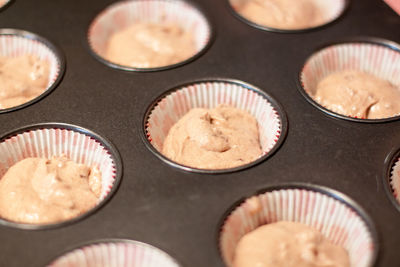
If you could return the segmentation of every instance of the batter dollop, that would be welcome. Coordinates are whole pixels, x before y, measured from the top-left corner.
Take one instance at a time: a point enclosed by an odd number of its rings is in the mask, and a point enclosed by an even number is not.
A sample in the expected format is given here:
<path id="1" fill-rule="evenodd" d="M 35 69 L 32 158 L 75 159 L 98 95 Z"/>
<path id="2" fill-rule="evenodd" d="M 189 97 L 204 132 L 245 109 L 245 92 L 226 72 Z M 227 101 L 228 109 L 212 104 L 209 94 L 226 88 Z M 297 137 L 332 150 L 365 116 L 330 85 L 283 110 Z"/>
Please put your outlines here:
<path id="1" fill-rule="evenodd" d="M 194 38 L 191 33 L 186 31 L 176 24 L 171 24 L 165 23 L 161 24 L 147 23 L 136 23 L 112 35 L 108 43 L 106 54 L 106 58 L 110 61 L 121 65 L 140 68 L 149 68 L 165 66 L 177 63 L 186 60 L 196 53 Z"/>
<path id="2" fill-rule="evenodd" d="M 231 0 L 232 5 L 239 14 L 250 21 L 265 26 L 278 29 L 303 29 L 318 26 L 325 23 L 326 19 L 324 18 L 323 13 L 317 5 L 316 6 L 315 0 Z"/>
<path id="3" fill-rule="evenodd" d="M 187 166 L 204 169 L 222 169 L 235 167 L 246 164 L 260 157 L 262 152 L 260 147 L 258 125 L 256 119 L 247 112 L 227 105 L 221 105 L 213 109 L 198 108 L 192 109 L 177 122 L 170 130 L 164 142 L 162 153 L 172 160 Z"/>
<path id="4" fill-rule="evenodd" d="M 0 56 L 0 109 L 9 108 L 20 105 L 29 101 L 43 93 L 46 89 L 49 81 L 49 63 L 45 61 L 41 60 L 37 57 L 32 55 L 24 55 L 17 57 L 4 57 Z"/>
<path id="5" fill-rule="evenodd" d="M 257 266 L 264 267 L 350 267 L 350 261 L 347 251 L 342 247 L 332 244 L 326 239 L 316 230 L 303 224 L 294 222 L 281 221 L 276 223 L 267 224 L 259 227 L 247 234 L 243 236 L 236 247 L 233 267 L 253 267 Z"/>
<path id="6" fill-rule="evenodd" d="M 10 167 L 6 173 L 0 180 L 0 216 L 5 219 L 16 222 L 35 224 L 43 224 L 59 222 L 73 218 L 92 208 L 96 205 L 101 192 L 102 185 L 101 178 L 101 172 L 95 167 L 91 168 L 85 165 L 75 163 L 64 156 L 49 159 L 43 158 L 27 158 L 20 161 Z"/>
<path id="7" fill-rule="evenodd" d="M 349 70 L 345 70 L 328 75 L 318 83 L 314 97 L 316 101 L 330 110 L 340 114 L 353 117 L 373 119 L 378 119 L 391 117 L 400 114 L 400 88 L 387 81 L 365 72 Z"/>

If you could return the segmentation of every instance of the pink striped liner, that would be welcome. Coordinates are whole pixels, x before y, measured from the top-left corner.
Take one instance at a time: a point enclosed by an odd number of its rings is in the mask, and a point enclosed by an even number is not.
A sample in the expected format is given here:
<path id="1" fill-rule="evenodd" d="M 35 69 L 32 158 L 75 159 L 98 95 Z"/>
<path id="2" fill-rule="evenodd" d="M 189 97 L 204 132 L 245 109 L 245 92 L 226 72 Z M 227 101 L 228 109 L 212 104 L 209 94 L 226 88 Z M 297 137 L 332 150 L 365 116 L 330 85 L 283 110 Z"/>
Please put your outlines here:
<path id="1" fill-rule="evenodd" d="M 61 66 L 61 61 L 53 50 L 49 48 L 46 44 L 38 40 L 30 38 L 24 35 L 24 32 L 21 33 L 17 30 L 7 29 L 1 30 L 0 28 L 0 56 L 7 57 L 17 57 L 23 55 L 35 55 L 41 60 L 47 61 L 50 66 L 49 79 L 46 90 L 50 88 L 56 80 L 60 74 Z"/>
<path id="2" fill-rule="evenodd" d="M 393 196 L 395 197 L 399 204 L 400 204 L 400 193 L 399 195 L 400 189 L 400 158 L 399 158 L 392 168 L 390 180 L 390 188 L 391 186 Z"/>
<path id="3" fill-rule="evenodd" d="M 334 244 L 342 246 L 348 251 L 350 259 L 351 266 L 363 267 L 372 266 L 375 260 L 377 247 L 374 244 L 375 239 L 363 218 L 354 210 L 345 204 L 326 194 L 307 189 L 278 189 L 248 198 L 232 211 L 227 217 L 221 229 L 219 243 L 220 252 L 224 261 L 227 266 L 232 266 L 236 247 L 240 239 L 246 234 L 262 225 L 279 221 L 287 221 L 298 222 L 313 227 L 319 231 Z"/>
<path id="4" fill-rule="evenodd" d="M 52 267 L 107 267 L 161 267 L 179 267 L 180 265 L 169 255 L 157 248 L 147 244 L 135 241 L 117 241 L 115 242 L 109 242 L 92 244 L 74 250 L 58 258 L 47 266 Z"/>
<path id="5" fill-rule="evenodd" d="M 299 31 L 319 27 L 327 24 L 335 20 L 341 16 L 346 8 L 348 0 L 312 0 L 323 18 L 323 22 L 320 24 L 311 26 L 310 28 L 291 29 L 279 28 L 275 28 L 277 29 L 283 32 L 286 31 Z M 241 16 L 240 12 L 240 8 L 242 4 L 250 0 L 229 0 L 230 4 L 235 12 L 240 16 L 252 23 L 256 23 L 249 18 Z M 267 30 L 271 29 L 274 30 L 267 25 L 256 24 Z M 264 14 L 267 16 L 269 14 Z"/>
<path id="6" fill-rule="evenodd" d="M 279 114 L 269 101 L 262 95 L 237 83 L 215 81 L 217 82 L 200 82 L 191 84 L 174 91 L 161 99 L 152 110 L 147 119 L 146 128 L 147 138 L 157 151 L 161 153 L 164 141 L 171 127 L 192 108 L 214 108 L 221 104 L 228 104 L 240 109 L 245 110 L 255 117 L 259 125 L 260 139 L 260 143 L 263 153 L 260 157 L 266 155 L 276 144 L 281 135 L 281 119 Z"/>
<path id="7" fill-rule="evenodd" d="M 384 2 L 390 6 L 399 16 L 400 14 L 400 1 L 398 0 L 384 0 Z"/>
<path id="8" fill-rule="evenodd" d="M 108 41 L 112 34 L 134 23 L 140 22 L 149 23 L 158 23 L 162 24 L 166 22 L 176 23 L 181 26 L 184 30 L 192 33 L 195 38 L 196 52 L 193 56 L 197 55 L 206 47 L 210 40 L 211 36 L 211 28 L 205 16 L 197 9 L 185 1 L 181 0 L 132 0 L 117 2 L 109 6 L 96 17 L 91 24 L 88 31 L 88 41 L 91 48 L 96 54 L 106 60 L 108 60 L 103 56 L 107 47 Z"/>
<path id="9" fill-rule="evenodd" d="M 50 158 L 53 156 L 59 156 L 63 154 L 75 162 L 87 165 L 92 167 L 97 166 L 102 174 L 102 186 L 101 195 L 97 203 L 100 204 L 110 192 L 115 183 L 116 175 L 116 166 L 110 151 L 97 140 L 95 138 L 77 131 L 54 127 L 55 128 L 40 128 L 31 130 L 27 130 L 10 137 L 0 142 L 0 178 L 4 175 L 10 167 L 19 161 L 29 157 L 35 157 Z"/>
<path id="10" fill-rule="evenodd" d="M 313 99 L 317 85 L 323 78 L 333 73 L 344 70 L 355 70 L 367 72 L 390 82 L 396 86 L 400 87 L 400 52 L 383 45 L 363 42 L 352 42 L 339 44 L 329 46 L 313 54 L 306 62 L 300 74 L 300 81 L 305 92 Z M 317 103 L 325 107 L 325 103 Z M 349 116 L 346 113 L 341 115 Z"/>

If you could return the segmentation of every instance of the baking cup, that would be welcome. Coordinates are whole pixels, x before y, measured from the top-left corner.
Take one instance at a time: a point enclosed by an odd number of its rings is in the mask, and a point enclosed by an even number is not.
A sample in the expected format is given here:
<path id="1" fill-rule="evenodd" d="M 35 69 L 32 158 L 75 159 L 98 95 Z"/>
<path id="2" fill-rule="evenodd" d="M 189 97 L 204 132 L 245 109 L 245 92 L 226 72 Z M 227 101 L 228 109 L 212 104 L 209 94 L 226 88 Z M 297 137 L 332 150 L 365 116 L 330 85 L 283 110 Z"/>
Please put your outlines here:
<path id="1" fill-rule="evenodd" d="M 238 18 L 249 25 L 262 30 L 274 32 L 287 33 L 293 33 L 304 32 L 319 28 L 329 24 L 338 19 L 344 12 L 347 8 L 350 0 L 314 0 L 315 5 L 318 6 L 319 10 L 323 16 L 324 19 L 323 22 L 317 25 L 305 28 L 293 29 L 288 29 L 271 27 L 266 25 L 259 24 L 244 16 L 240 14 L 239 8 L 241 3 L 250 0 L 227 0 L 233 14 Z M 265 16 L 269 16 L 266 13 Z"/>
<path id="2" fill-rule="evenodd" d="M 180 0 L 134 0 L 130 1 L 123 1 L 115 3 L 109 6 L 98 15 L 91 24 L 88 31 L 88 42 L 91 50 L 94 56 L 103 63 L 114 68 L 130 71 L 156 71 L 175 67 L 189 62 L 193 60 L 204 52 L 210 43 L 212 35 L 212 29 L 210 24 L 206 17 L 195 7 L 186 1 Z M 108 60 L 104 57 L 105 52 L 109 38 L 116 32 L 136 22 L 149 23 L 159 23 L 172 22 L 177 24 L 182 27 L 185 31 L 191 32 L 195 36 L 196 53 L 192 56 L 184 61 L 165 66 L 150 68 L 142 68 L 119 65 Z"/>
<path id="3" fill-rule="evenodd" d="M 5 219 L 0 219 L 0 223 L 10 226 L 28 229 L 37 229 L 50 228 L 64 225 L 71 222 L 74 222 L 92 213 L 104 204 L 112 195 L 116 190 L 120 182 L 122 169 L 121 161 L 117 151 L 110 142 L 89 130 L 77 126 L 60 123 L 42 123 L 21 128 L 4 135 L 0 140 L 0 177 L 2 177 L 11 166 L 23 159 L 30 157 L 37 157 L 50 158 L 53 156 L 59 156 L 63 154 L 75 162 L 91 166 L 97 166 L 102 174 L 102 186 L 101 195 L 96 206 L 90 210 L 74 218 L 64 221 L 48 224 L 29 224 L 12 222 Z"/>
<path id="4" fill-rule="evenodd" d="M 307 100 L 313 105 L 331 116 L 343 119 L 360 122 L 382 122 L 399 119 L 399 115 L 387 118 L 379 119 L 369 119 L 352 117 L 337 113 L 325 107 L 323 103 L 317 103 L 313 98 L 318 83 L 327 76 L 333 73 L 344 70 L 355 70 L 367 72 L 388 81 L 400 88 L 400 48 L 398 44 L 385 40 L 374 38 L 370 38 L 359 41 L 347 41 L 333 44 L 326 46 L 312 54 L 306 61 L 302 69 L 299 74 L 299 84 L 300 91 Z"/>
<path id="5" fill-rule="evenodd" d="M 179 267 L 180 265 L 176 260 L 163 251 L 155 247 L 145 243 L 129 240 L 117 240 L 105 241 L 100 241 L 85 245 L 79 248 L 73 250 L 58 258 L 48 265 L 50 267 L 71 267 L 75 266 L 96 267 L 161 267 Z"/>
<path id="6" fill-rule="evenodd" d="M 65 68 L 65 60 L 60 50 L 47 40 L 33 33 L 25 31 L 13 29 L 0 29 L 0 56 L 11 57 L 16 57 L 27 54 L 36 56 L 40 59 L 48 62 L 50 66 L 49 81 L 46 90 L 41 94 L 35 98 L 23 104 L 13 107 L 5 109 L 0 109 L 0 113 L 8 112 L 25 107 L 34 103 L 41 99 L 48 94 L 55 88 L 62 78 Z"/>
<path id="7" fill-rule="evenodd" d="M 236 247 L 240 239 L 247 233 L 262 225 L 279 221 L 289 221 L 302 223 L 318 230 L 334 244 L 344 247 L 349 253 L 351 266 L 364 267 L 373 265 L 376 259 L 378 250 L 377 234 L 373 222 L 358 204 L 346 196 L 331 189 L 313 185 L 292 184 L 281 186 L 271 187 L 255 195 L 240 202 L 234 206 L 225 218 L 220 229 L 219 238 L 219 249 L 224 262 L 228 266 L 232 266 Z"/>
<path id="8" fill-rule="evenodd" d="M 398 211 L 400 211 L 400 150 L 398 149 L 392 151 L 387 157 L 385 161 L 385 171 L 383 176 L 384 178 L 384 187 L 389 198 Z"/>
<path id="9" fill-rule="evenodd" d="M 196 81 L 177 87 L 168 91 L 156 99 L 146 111 L 143 122 L 143 130 L 145 143 L 150 150 L 157 156 L 165 162 L 175 167 L 190 171 L 205 173 L 216 173 L 231 172 L 249 167 L 262 161 L 275 152 L 282 142 L 285 136 L 287 128 L 287 120 L 282 108 L 274 99 L 259 89 L 243 82 L 232 80 L 217 79 L 213 80 Z M 228 169 L 214 170 L 198 169 L 182 165 L 167 158 L 161 154 L 163 143 L 171 127 L 192 108 L 214 108 L 221 104 L 227 104 L 240 109 L 245 110 L 255 117 L 258 123 L 260 135 L 259 138 L 263 154 L 256 160 L 248 164 Z"/>

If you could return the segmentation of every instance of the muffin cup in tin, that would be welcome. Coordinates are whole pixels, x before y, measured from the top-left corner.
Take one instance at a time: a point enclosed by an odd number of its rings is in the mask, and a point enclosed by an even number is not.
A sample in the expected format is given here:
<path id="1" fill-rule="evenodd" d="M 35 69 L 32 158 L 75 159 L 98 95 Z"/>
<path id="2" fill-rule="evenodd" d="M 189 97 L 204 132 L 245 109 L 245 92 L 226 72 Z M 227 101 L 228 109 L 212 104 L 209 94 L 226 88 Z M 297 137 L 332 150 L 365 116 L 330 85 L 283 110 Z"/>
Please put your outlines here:
<path id="1" fill-rule="evenodd" d="M 49 73 L 48 84 L 45 90 L 40 95 L 29 101 L 20 105 L 4 109 L 0 109 L 0 113 L 3 113 L 23 108 L 38 101 L 50 93 L 58 84 L 62 79 L 65 69 L 65 60 L 63 55 L 59 49 L 53 44 L 44 38 L 34 33 L 16 29 L 0 29 L 0 56 L 15 57 L 28 54 L 37 56 L 41 60 L 47 61 L 49 64 Z"/>
<path id="2" fill-rule="evenodd" d="M 390 153 L 385 160 L 385 167 L 383 177 L 383 182 L 386 193 L 392 203 L 400 213 L 400 149 L 396 148 Z"/>
<path id="3" fill-rule="evenodd" d="M 14 222 L 0 217 L 0 223 L 4 225 L 9 226 L 26 229 L 43 229 L 59 227 L 75 222 L 91 214 L 107 202 L 116 191 L 120 182 L 122 171 L 122 164 L 119 154 L 112 144 L 104 138 L 89 130 L 78 126 L 61 123 L 41 123 L 24 127 L 13 131 L 4 135 L 0 140 L 0 177 L 2 177 L 12 165 L 25 158 L 32 157 L 50 158 L 53 156 L 59 156 L 64 155 L 74 162 L 84 164 L 91 167 L 96 166 L 102 172 L 102 188 L 100 197 L 95 207 L 73 218 L 63 221 L 46 224 L 35 224 Z"/>
<path id="4" fill-rule="evenodd" d="M 265 224 L 281 221 L 289 221 L 302 223 L 319 231 L 332 243 L 344 247 L 349 253 L 351 265 L 361 267 L 373 266 L 376 260 L 378 252 L 378 240 L 375 225 L 363 209 L 351 199 L 343 194 L 328 188 L 316 185 L 296 183 L 269 187 L 255 194 L 236 203 L 225 215 L 218 233 L 218 244 L 222 259 L 227 266 L 232 266 L 236 247 L 240 239 L 246 234 Z"/>
<path id="5" fill-rule="evenodd" d="M 173 258 L 165 252 L 160 249 L 148 244 L 141 242 L 132 240 L 120 239 L 113 239 L 109 240 L 101 240 L 84 244 L 81 246 L 65 253 L 46 266 L 51 267 L 63 267 L 78 266 L 97 267 L 101 266 L 126 267 L 157 267 L 161 266 L 166 267 L 180 267 L 181 265 Z"/>
<path id="6" fill-rule="evenodd" d="M 306 32 L 321 28 L 326 26 L 332 23 L 341 17 L 344 13 L 349 5 L 350 0 L 314 0 L 314 1 L 324 15 L 324 22 L 320 24 L 313 26 L 305 28 L 293 29 L 288 29 L 273 27 L 265 25 L 260 24 L 242 15 L 238 10 L 240 3 L 245 1 L 241 0 L 225 0 L 231 11 L 236 17 L 245 23 L 249 25 L 258 29 L 271 32 L 286 33 L 297 33 Z M 269 14 L 264 14 L 267 16 Z"/>
<path id="7" fill-rule="evenodd" d="M 208 80 L 203 80 L 187 83 L 169 90 L 157 98 L 148 108 L 143 119 L 143 139 L 147 147 L 159 158 L 170 165 L 187 171 L 212 174 L 232 172 L 247 168 L 261 162 L 274 153 L 282 143 L 286 135 L 287 127 L 287 121 L 286 116 L 280 104 L 269 95 L 257 88 L 251 85 L 240 81 L 225 79 L 212 79 Z M 220 104 L 227 104 L 240 109 L 248 111 L 251 115 L 255 117 L 258 123 L 262 153 L 259 158 L 254 161 L 247 164 L 232 168 L 226 169 L 200 169 L 180 164 L 169 159 L 161 153 L 163 143 L 171 127 L 192 108 L 215 108 Z"/>
<path id="8" fill-rule="evenodd" d="M 370 119 L 347 116 L 333 111 L 325 107 L 323 103 L 319 103 L 313 98 L 318 82 L 330 74 L 344 70 L 352 70 L 363 71 L 390 82 L 400 88 L 400 46 L 394 42 L 378 38 L 359 37 L 361 38 L 353 38 L 342 41 L 335 42 L 324 46 L 312 54 L 305 62 L 298 76 L 298 86 L 301 93 L 306 99 L 310 103 L 326 114 L 334 117 L 351 121 L 360 122 L 376 123 L 396 120 L 400 118 L 400 114 L 391 117 L 378 119 Z"/>
<path id="9" fill-rule="evenodd" d="M 87 38 L 90 50 L 95 57 L 101 62 L 113 68 L 129 71 L 140 71 L 144 72 L 157 71 L 174 68 L 192 61 L 204 53 L 211 43 L 213 36 L 213 31 L 209 20 L 199 8 L 193 4 L 189 2 L 181 0 L 130 0 L 117 2 L 109 6 L 96 16 L 89 27 Z M 104 56 L 107 46 L 109 38 L 115 33 L 136 22 L 149 23 L 160 23 L 171 22 L 175 23 L 181 27 L 186 31 L 193 32 L 196 49 L 196 53 L 183 61 L 164 66 L 144 68 L 121 65 L 111 61 Z"/>

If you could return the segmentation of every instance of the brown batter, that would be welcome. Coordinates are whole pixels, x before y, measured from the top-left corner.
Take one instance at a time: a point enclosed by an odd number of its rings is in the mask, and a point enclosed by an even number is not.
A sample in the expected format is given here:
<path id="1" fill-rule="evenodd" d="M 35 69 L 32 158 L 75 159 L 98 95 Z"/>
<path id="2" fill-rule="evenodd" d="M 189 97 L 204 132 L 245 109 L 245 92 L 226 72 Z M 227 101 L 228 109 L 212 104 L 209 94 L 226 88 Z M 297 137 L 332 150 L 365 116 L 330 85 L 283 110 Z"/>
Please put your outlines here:
<path id="1" fill-rule="evenodd" d="M 64 156 L 59 157 L 54 157 L 50 160 L 43 158 L 27 158 L 18 162 L 9 169 L 0 181 L 0 216 L 8 220 L 22 223 L 43 224 L 59 222 L 73 218 L 92 208 L 96 205 L 101 192 L 101 172 L 96 168 L 90 168 L 82 164 L 78 164 L 70 160 Z"/>
<path id="2" fill-rule="evenodd" d="M 242 16 L 252 22 L 265 26 L 280 29 L 303 29 L 318 26 L 326 22 L 320 9 L 316 4 L 314 0 L 237 0 L 231 0 L 231 2 L 237 12 Z"/>
<path id="3" fill-rule="evenodd" d="M 32 55 L 25 55 L 17 57 L 0 57 L 0 108 L 3 109 L 20 105 L 29 101 L 43 93 L 47 88 L 49 76 L 49 64 L 46 62 L 41 60 L 37 57 Z"/>
<path id="4" fill-rule="evenodd" d="M 267 224 L 257 228 L 251 232 L 242 237 L 236 248 L 233 267 L 253 267 L 257 266 L 262 267 L 350 267 L 350 262 L 348 254 L 344 248 L 332 244 L 317 231 L 310 227 L 300 223 L 283 221 L 275 223 Z"/>
<path id="5" fill-rule="evenodd" d="M 262 152 L 260 147 L 258 125 L 255 118 L 245 111 L 224 105 L 221 105 L 214 109 L 208 109 L 198 108 L 192 109 L 175 124 L 170 130 L 164 142 L 162 153 L 172 160 L 187 166 L 204 169 L 222 169 L 235 167 L 246 164 L 259 158 Z"/>
<path id="6" fill-rule="evenodd" d="M 348 70 L 334 73 L 329 75 L 319 82 L 314 96 L 316 101 L 327 108 L 333 111 L 343 115 L 361 118 L 376 119 L 391 117 L 400 114 L 400 89 L 389 82 L 370 74 L 364 72 Z"/>
<path id="7" fill-rule="evenodd" d="M 112 35 L 108 43 L 106 54 L 106 58 L 112 62 L 122 65 L 140 68 L 148 68 L 166 66 L 186 60 L 196 53 L 194 39 L 191 33 L 185 31 L 177 25 L 173 24 L 162 24 L 140 23 L 136 23 Z"/>

